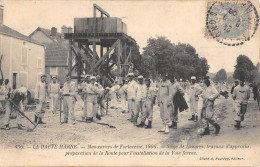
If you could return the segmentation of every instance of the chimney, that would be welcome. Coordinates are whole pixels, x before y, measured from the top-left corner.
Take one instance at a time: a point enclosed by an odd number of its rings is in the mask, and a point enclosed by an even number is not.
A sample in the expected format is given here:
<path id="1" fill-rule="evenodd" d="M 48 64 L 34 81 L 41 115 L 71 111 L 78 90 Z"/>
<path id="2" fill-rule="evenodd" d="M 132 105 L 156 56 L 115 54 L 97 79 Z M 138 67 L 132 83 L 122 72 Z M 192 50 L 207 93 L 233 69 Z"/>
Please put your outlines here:
<path id="1" fill-rule="evenodd" d="M 72 27 L 68 27 L 68 33 L 72 33 Z"/>
<path id="2" fill-rule="evenodd" d="M 0 5 L 0 27 L 4 26 L 3 25 L 3 18 L 4 10 L 4 6 Z"/>
<path id="3" fill-rule="evenodd" d="M 62 33 L 64 36 L 64 33 L 68 33 L 68 28 L 64 25 L 61 27 Z"/>
<path id="4" fill-rule="evenodd" d="M 56 36 L 57 32 L 57 28 L 53 27 L 51 29 L 51 36 Z"/>

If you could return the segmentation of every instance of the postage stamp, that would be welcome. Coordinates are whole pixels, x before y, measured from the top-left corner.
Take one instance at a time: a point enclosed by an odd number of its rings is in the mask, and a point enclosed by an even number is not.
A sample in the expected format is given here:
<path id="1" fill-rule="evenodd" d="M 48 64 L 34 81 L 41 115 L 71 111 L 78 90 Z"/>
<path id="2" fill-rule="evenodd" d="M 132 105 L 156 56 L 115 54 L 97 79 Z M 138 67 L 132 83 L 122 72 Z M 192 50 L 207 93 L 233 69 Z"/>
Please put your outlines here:
<path id="1" fill-rule="evenodd" d="M 205 34 L 206 38 L 215 39 L 219 42 L 225 45 L 232 46 L 236 46 L 241 45 L 250 40 L 254 35 L 257 30 L 259 22 L 259 17 L 256 9 L 254 5 L 250 1 L 240 0 L 233 1 L 231 0 L 225 1 L 222 0 L 218 1 L 208 1 L 207 4 L 206 28 Z"/>

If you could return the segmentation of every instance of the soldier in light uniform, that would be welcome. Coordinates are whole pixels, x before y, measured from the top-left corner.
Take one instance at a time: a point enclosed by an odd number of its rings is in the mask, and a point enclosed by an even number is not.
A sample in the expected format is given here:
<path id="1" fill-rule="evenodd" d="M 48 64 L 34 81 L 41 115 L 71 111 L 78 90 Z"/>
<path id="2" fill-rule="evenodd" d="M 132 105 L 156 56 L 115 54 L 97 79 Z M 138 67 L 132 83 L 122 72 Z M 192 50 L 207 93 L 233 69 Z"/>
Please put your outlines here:
<path id="1" fill-rule="evenodd" d="M 96 107 L 97 107 L 95 111 L 97 113 L 93 113 L 94 117 L 96 114 L 96 118 L 99 120 L 101 120 L 102 112 L 104 117 L 104 108 L 102 108 L 102 105 L 104 105 L 100 103 L 102 103 L 101 95 L 103 94 L 104 90 L 104 88 L 97 82 L 95 82 L 95 86 L 97 87 L 97 96 L 96 94 L 97 98 L 97 103 Z"/>
<path id="2" fill-rule="evenodd" d="M 35 118 L 34 122 L 37 123 L 41 124 L 45 124 L 42 120 L 44 116 L 47 103 L 47 97 L 48 93 L 47 92 L 46 75 L 42 74 L 44 75 L 41 75 L 41 81 L 36 84 L 35 91 L 35 99 L 36 105 Z"/>
<path id="3" fill-rule="evenodd" d="M 51 99 L 51 110 L 53 114 L 56 114 L 58 100 L 60 95 L 60 85 L 57 81 L 57 76 L 52 76 L 52 82 L 49 84 L 48 89 L 49 95 Z"/>
<path id="4" fill-rule="evenodd" d="M 86 90 L 88 86 L 91 82 L 90 79 L 90 75 L 86 75 L 86 79 L 85 81 L 81 83 L 81 87 L 83 96 L 84 105 L 83 110 L 82 121 L 86 121 L 87 117 L 87 97 Z"/>
<path id="5" fill-rule="evenodd" d="M 158 98 L 158 102 L 160 107 L 160 115 L 163 122 L 164 127 L 158 131 L 161 132 L 165 132 L 163 133 L 168 134 L 169 132 L 169 127 L 172 123 L 170 116 L 170 111 L 169 107 L 171 106 L 172 102 L 172 101 L 169 96 L 170 94 L 170 90 L 171 84 L 169 80 L 167 80 L 166 75 L 164 75 L 162 76 L 162 80 L 159 84 Z"/>
<path id="6" fill-rule="evenodd" d="M 17 111 L 17 108 L 13 106 L 13 104 L 9 101 L 11 101 L 17 106 L 18 106 L 20 111 L 23 112 L 24 112 L 23 100 L 26 98 L 27 93 L 27 89 L 23 89 L 21 88 L 18 90 L 14 90 L 14 91 L 10 93 L 8 100 L 6 100 L 6 111 L 4 119 L 4 126 L 0 128 L 7 130 L 11 129 L 9 127 L 11 113 L 13 109 L 15 113 L 16 111 L 17 116 L 16 119 L 17 127 L 19 130 L 23 130 L 24 128 L 22 127 L 24 127 L 21 122 L 21 118 L 22 118 L 21 114 Z"/>
<path id="7" fill-rule="evenodd" d="M 198 96 L 202 93 L 202 89 L 198 83 L 196 83 L 196 78 L 197 77 L 193 76 L 191 78 L 191 84 L 189 90 L 190 88 L 189 92 L 190 96 L 189 102 L 190 110 L 192 114 L 192 117 L 189 119 L 188 120 L 196 122 L 198 121 L 198 102 L 199 98 Z"/>
<path id="8" fill-rule="evenodd" d="M 239 80 L 236 80 L 234 85 L 232 86 L 231 91 L 232 92 L 230 92 L 233 97 L 234 88 L 239 85 Z M 233 103 L 233 110 L 235 113 L 235 101 L 234 99 L 232 105 Z"/>
<path id="9" fill-rule="evenodd" d="M 137 84 L 135 80 L 134 79 L 134 75 L 133 73 L 129 73 L 128 76 L 129 80 L 127 90 L 128 107 L 128 112 L 130 112 L 131 116 L 131 118 L 129 120 L 132 122 L 134 122 L 135 108 L 136 93 L 135 88 Z"/>
<path id="10" fill-rule="evenodd" d="M 63 86 L 62 90 L 63 102 L 63 116 L 64 122 L 63 120 L 62 124 L 67 124 L 68 122 L 68 118 L 70 114 L 70 118 L 71 122 L 73 125 L 76 124 L 76 121 L 74 113 L 74 104 L 76 93 L 76 88 L 77 90 L 76 84 L 75 82 L 71 80 L 71 76 L 70 75 L 66 75 L 66 81 Z"/>
<path id="11" fill-rule="evenodd" d="M 143 81 L 143 76 L 138 76 L 138 82 L 135 88 L 136 93 L 135 108 L 134 122 L 133 122 L 135 126 L 137 124 L 137 120 L 139 115 L 140 110 L 141 112 L 141 123 L 136 127 L 143 127 L 145 124 L 146 115 L 145 112 L 145 102 L 146 90 L 146 86 Z"/>
<path id="12" fill-rule="evenodd" d="M 169 107 L 170 111 L 170 114 L 172 123 L 170 127 L 170 128 L 177 129 L 178 117 L 178 112 L 180 109 L 181 104 L 182 106 L 183 101 L 181 101 L 180 96 L 183 96 L 185 91 L 179 83 L 175 81 L 175 77 L 173 76 L 172 75 L 170 81 L 171 83 L 169 97 L 169 98 L 171 101 L 171 107 Z M 178 95 L 180 97 L 175 97 Z M 183 100 L 185 99 L 183 98 L 182 98 Z M 186 105 L 186 102 L 185 103 Z M 177 104 L 178 103 L 180 104 Z"/>
<path id="13" fill-rule="evenodd" d="M 118 101 L 118 92 L 120 88 L 119 82 L 120 81 L 116 80 L 115 79 L 114 84 L 111 88 L 110 90 L 111 100 L 111 106 L 110 108 L 114 109 L 118 109 L 119 106 Z"/>
<path id="14" fill-rule="evenodd" d="M 201 132 L 200 135 L 206 135 L 210 134 L 209 128 L 209 124 L 213 125 L 215 129 L 215 130 L 214 134 L 218 134 L 220 130 L 220 126 L 213 120 L 214 113 L 215 114 L 213 110 L 214 106 L 214 102 L 215 100 L 219 95 L 219 93 L 215 87 L 213 82 L 212 82 L 208 76 L 207 76 L 204 78 L 204 82 L 206 86 L 205 90 L 203 94 L 203 101 L 202 118 L 202 126 L 204 129 L 205 130 Z"/>
<path id="15" fill-rule="evenodd" d="M 123 84 L 122 82 L 123 85 L 119 88 L 118 92 L 120 97 L 121 105 L 122 113 L 125 113 L 127 110 L 127 96 L 126 98 L 127 92 L 127 86 L 128 82 L 127 80 L 123 80 Z"/>
<path id="16" fill-rule="evenodd" d="M 148 121 L 148 125 L 144 128 L 147 129 L 148 129 L 152 128 L 153 114 L 153 105 L 155 104 L 155 100 L 157 91 L 157 88 L 152 86 L 151 85 L 151 81 L 150 79 L 146 79 L 145 81 L 146 85 L 146 89 L 145 104 L 145 120 L 147 117 Z"/>
<path id="17" fill-rule="evenodd" d="M 91 83 L 86 87 L 85 91 L 87 95 L 87 100 L 86 98 L 87 106 L 87 116 L 86 121 L 89 122 L 93 122 L 93 117 L 95 116 L 94 114 L 96 113 L 97 105 L 97 100 L 98 88 L 95 84 L 96 77 L 95 76 L 92 76 L 90 77 Z"/>
<path id="18" fill-rule="evenodd" d="M 239 85 L 234 88 L 233 94 L 233 98 L 235 101 L 235 110 L 236 114 L 235 119 L 234 119 L 236 123 L 235 128 L 239 130 L 241 127 L 241 123 L 244 119 L 244 116 L 247 110 L 248 99 L 250 98 L 250 90 L 248 86 L 243 82 L 245 82 L 244 78 L 241 78 L 240 81 L 240 85 Z"/>

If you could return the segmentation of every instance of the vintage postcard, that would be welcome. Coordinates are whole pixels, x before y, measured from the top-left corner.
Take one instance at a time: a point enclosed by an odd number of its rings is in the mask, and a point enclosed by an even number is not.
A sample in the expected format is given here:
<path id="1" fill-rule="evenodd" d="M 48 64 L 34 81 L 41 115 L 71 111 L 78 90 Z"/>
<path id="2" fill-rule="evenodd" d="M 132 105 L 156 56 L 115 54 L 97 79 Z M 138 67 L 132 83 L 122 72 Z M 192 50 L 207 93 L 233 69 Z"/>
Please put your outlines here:
<path id="1" fill-rule="evenodd" d="M 58 0 L 0 0 L 0 7 L 0 166 L 207 166 L 260 166 L 260 39 L 259 26 L 260 4 L 259 0 L 200 0 L 122 1 Z"/>

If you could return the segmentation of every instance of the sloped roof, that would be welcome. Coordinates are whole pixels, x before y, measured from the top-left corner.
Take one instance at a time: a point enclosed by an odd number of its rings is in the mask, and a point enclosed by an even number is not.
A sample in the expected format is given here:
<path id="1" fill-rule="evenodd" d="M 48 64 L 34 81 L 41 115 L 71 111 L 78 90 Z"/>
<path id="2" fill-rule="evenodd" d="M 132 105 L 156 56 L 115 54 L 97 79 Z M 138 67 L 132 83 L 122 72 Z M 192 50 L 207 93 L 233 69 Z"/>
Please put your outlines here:
<path id="1" fill-rule="evenodd" d="M 48 44 L 45 49 L 45 66 L 66 66 L 68 65 L 67 60 L 68 62 L 68 56 L 69 50 L 63 44 L 59 43 L 50 43 L 52 44 Z"/>
<path id="2" fill-rule="evenodd" d="M 23 40 L 43 46 L 43 44 L 36 41 L 32 39 L 27 36 L 22 34 L 15 30 L 5 25 L 1 26 L 0 27 L 0 34 L 2 34 L 13 37 L 19 39 Z"/>
<path id="3" fill-rule="evenodd" d="M 54 42 L 61 42 L 65 40 L 62 38 L 62 34 L 57 32 L 56 35 L 57 36 L 52 36 L 51 34 L 51 30 L 49 29 L 44 28 L 40 27 L 38 27 L 35 31 L 30 34 L 29 36 L 31 39 L 31 35 L 32 37 L 37 31 L 41 31 L 43 33 L 50 39 Z"/>

